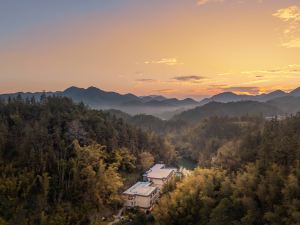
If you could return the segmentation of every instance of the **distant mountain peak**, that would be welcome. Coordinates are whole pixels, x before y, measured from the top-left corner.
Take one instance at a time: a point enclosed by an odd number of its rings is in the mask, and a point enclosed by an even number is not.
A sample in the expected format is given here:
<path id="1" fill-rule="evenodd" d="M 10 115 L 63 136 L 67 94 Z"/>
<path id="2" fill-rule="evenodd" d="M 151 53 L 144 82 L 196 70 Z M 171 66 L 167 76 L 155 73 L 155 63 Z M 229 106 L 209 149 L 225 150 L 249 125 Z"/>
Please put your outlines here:
<path id="1" fill-rule="evenodd" d="M 100 90 L 100 89 L 94 86 L 91 86 L 86 89 L 87 90 Z"/>
<path id="2" fill-rule="evenodd" d="M 91 86 L 85 89 L 87 91 L 100 92 L 104 92 L 104 91 L 94 86 Z"/>
<path id="3" fill-rule="evenodd" d="M 238 95 L 233 92 L 223 92 L 215 95 L 216 96 L 222 96 L 223 95 L 224 96 L 229 95 L 233 96 L 237 96 Z"/>
<path id="4" fill-rule="evenodd" d="M 83 88 L 80 88 L 76 86 L 70 86 L 70 87 L 65 89 L 63 92 L 71 91 L 78 90 L 83 90 Z"/>
<path id="5" fill-rule="evenodd" d="M 186 98 L 181 101 L 189 104 L 197 104 L 197 101 L 193 100 L 195 99 L 190 98 Z"/>
<path id="6" fill-rule="evenodd" d="M 278 93 L 285 94 L 287 93 L 281 90 L 276 90 L 271 92 L 268 94 L 272 94 L 275 93 L 273 94 Z"/>
<path id="7" fill-rule="evenodd" d="M 148 102 L 153 100 L 162 101 L 166 100 L 167 98 L 163 96 L 159 95 L 150 95 L 148 96 L 140 96 L 140 99 L 144 102 Z"/>
<path id="8" fill-rule="evenodd" d="M 190 98 L 186 98 L 182 100 L 186 100 L 191 101 L 189 100 L 196 101 L 194 99 Z"/>
<path id="9" fill-rule="evenodd" d="M 299 87 L 295 89 L 289 93 L 290 95 L 295 96 L 300 96 L 300 87 Z"/>
<path id="10" fill-rule="evenodd" d="M 249 95 L 243 94 L 239 95 L 232 92 L 225 92 L 217 94 L 209 98 L 206 98 L 201 101 L 200 102 L 201 105 L 207 104 L 209 102 L 213 101 L 226 103 L 229 102 L 248 101 L 266 102 L 272 99 L 283 97 L 289 95 L 296 96 L 300 96 L 300 88 L 298 88 L 293 91 L 289 93 L 287 93 L 281 90 L 276 90 L 269 93 L 266 93 L 258 95 Z"/>

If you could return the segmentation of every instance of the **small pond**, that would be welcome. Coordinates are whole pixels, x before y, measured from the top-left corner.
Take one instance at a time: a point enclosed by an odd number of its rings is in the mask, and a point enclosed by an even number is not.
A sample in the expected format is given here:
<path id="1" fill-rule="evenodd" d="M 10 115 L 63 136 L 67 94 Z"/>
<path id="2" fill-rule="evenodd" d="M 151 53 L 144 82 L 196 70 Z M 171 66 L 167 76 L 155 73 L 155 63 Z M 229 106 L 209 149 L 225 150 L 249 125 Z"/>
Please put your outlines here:
<path id="1" fill-rule="evenodd" d="M 177 164 L 179 168 L 183 168 L 187 170 L 192 170 L 197 167 L 197 162 L 194 161 L 188 158 L 182 158 L 178 160 Z"/>

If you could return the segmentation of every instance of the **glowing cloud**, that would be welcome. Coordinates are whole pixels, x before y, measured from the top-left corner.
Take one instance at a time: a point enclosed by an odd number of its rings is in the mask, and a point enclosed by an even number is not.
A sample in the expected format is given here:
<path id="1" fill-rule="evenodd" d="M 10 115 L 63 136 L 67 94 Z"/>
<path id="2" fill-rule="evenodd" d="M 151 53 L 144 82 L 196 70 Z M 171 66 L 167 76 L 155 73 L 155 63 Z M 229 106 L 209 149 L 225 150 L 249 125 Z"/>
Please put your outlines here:
<path id="1" fill-rule="evenodd" d="M 228 87 L 222 88 L 222 91 L 227 91 L 234 92 L 240 94 L 246 94 L 255 95 L 260 93 L 260 88 L 258 87 L 253 86 L 249 87 Z"/>
<path id="2" fill-rule="evenodd" d="M 290 64 L 292 65 L 288 65 L 288 67 L 290 70 L 290 72 L 299 73 L 300 73 L 300 65 L 296 64 Z"/>
<path id="3" fill-rule="evenodd" d="M 147 78 L 139 78 L 141 79 L 136 79 L 137 82 L 155 82 L 156 80 L 155 79 Z"/>
<path id="4" fill-rule="evenodd" d="M 163 58 L 159 60 L 145 61 L 144 64 L 162 64 L 170 66 L 181 65 L 184 63 L 177 62 L 179 61 L 175 58 Z"/>
<path id="5" fill-rule="evenodd" d="M 296 6 L 291 6 L 286 8 L 280 9 L 272 15 L 280 19 L 287 24 L 287 27 L 284 29 L 283 34 L 285 40 L 282 44 L 283 47 L 292 48 L 300 48 L 300 7 Z"/>
<path id="6" fill-rule="evenodd" d="M 204 5 L 211 2 L 222 2 L 225 0 L 198 0 L 197 4 L 200 5 Z"/>
<path id="7" fill-rule="evenodd" d="M 300 48 L 300 37 L 294 39 L 292 39 L 289 41 L 282 44 L 284 47 L 291 48 Z"/>
<path id="8" fill-rule="evenodd" d="M 300 72 L 300 65 L 294 64 L 284 67 L 280 68 L 269 69 L 267 70 L 261 70 L 247 71 L 243 71 L 242 74 L 250 74 L 248 75 L 255 74 L 299 74 Z M 256 75 L 256 77 L 260 77 L 262 76 Z"/>
<path id="9" fill-rule="evenodd" d="M 163 94 L 171 94 L 176 92 L 176 90 L 172 89 L 157 89 L 159 90 L 154 90 L 154 93 L 158 93 L 156 92 Z"/>
<path id="10" fill-rule="evenodd" d="M 300 7 L 296 6 L 291 6 L 286 8 L 280 9 L 275 13 L 272 15 L 279 18 L 285 21 L 289 21 L 291 20 L 296 21 L 300 21 Z"/>

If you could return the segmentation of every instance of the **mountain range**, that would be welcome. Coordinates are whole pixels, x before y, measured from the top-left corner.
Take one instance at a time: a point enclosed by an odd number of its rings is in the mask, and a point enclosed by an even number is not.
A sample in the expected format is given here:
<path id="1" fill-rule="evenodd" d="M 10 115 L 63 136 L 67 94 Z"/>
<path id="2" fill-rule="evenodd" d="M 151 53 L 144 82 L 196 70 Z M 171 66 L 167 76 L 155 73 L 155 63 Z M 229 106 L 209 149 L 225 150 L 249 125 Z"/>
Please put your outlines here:
<path id="1" fill-rule="evenodd" d="M 5 99 L 17 97 L 19 95 L 23 98 L 33 98 L 40 99 L 42 94 L 49 96 L 62 96 L 71 98 L 76 102 L 82 102 L 92 108 L 97 109 L 118 109 L 131 115 L 142 114 L 154 115 L 163 119 L 180 119 L 187 120 L 191 122 L 205 117 L 214 115 L 225 116 L 237 116 L 249 114 L 262 114 L 266 116 L 283 115 L 281 114 L 294 113 L 300 111 L 300 87 L 290 92 L 285 92 L 281 90 L 277 90 L 266 94 L 256 95 L 239 95 L 232 92 L 224 92 L 202 100 L 198 102 L 190 97 L 182 100 L 175 98 L 169 98 L 160 95 L 138 96 L 130 93 L 126 94 L 122 94 L 115 92 L 105 91 L 95 87 L 81 88 L 72 86 L 63 91 L 47 92 L 22 92 L 0 95 L 0 98 Z"/>
<path id="2" fill-rule="evenodd" d="M 174 98 L 167 98 L 163 96 L 156 95 L 144 96 L 137 96 L 130 93 L 126 94 L 122 94 L 115 92 L 111 92 L 105 91 L 95 87 L 83 88 L 76 87 L 72 86 L 63 91 L 47 92 L 20 92 L 8 94 L 4 94 L 0 95 L 0 98 L 4 99 L 13 98 L 17 97 L 19 95 L 23 98 L 30 98 L 34 97 L 39 100 L 42 94 L 44 94 L 47 96 L 62 96 L 72 98 L 76 102 L 82 102 L 92 108 L 97 109 L 118 109 L 130 114 L 148 114 L 155 115 L 161 117 L 161 114 L 168 112 L 180 112 L 197 106 L 200 103 L 190 98 L 188 98 L 181 100 Z"/>
<path id="3" fill-rule="evenodd" d="M 239 95 L 232 92 L 224 92 L 213 96 L 209 98 L 206 98 L 200 101 L 200 105 L 204 105 L 210 102 L 219 102 L 226 103 L 230 102 L 247 101 L 251 101 L 266 102 L 276 98 L 284 97 L 289 96 L 296 96 L 294 97 L 300 96 L 300 87 L 290 92 L 285 92 L 281 90 L 277 90 L 266 94 L 254 95 Z"/>
<path id="4" fill-rule="evenodd" d="M 262 117 L 286 116 L 300 112 L 300 93 L 295 91 L 291 93 L 287 93 L 281 97 L 276 97 L 267 101 L 263 102 L 262 100 L 260 101 L 242 100 L 238 101 L 222 102 L 212 101 L 205 104 L 183 112 L 173 116 L 172 120 L 180 120 L 191 123 L 194 123 L 204 118 L 215 116 L 227 116 L 231 117 L 248 116 L 264 116 Z"/>

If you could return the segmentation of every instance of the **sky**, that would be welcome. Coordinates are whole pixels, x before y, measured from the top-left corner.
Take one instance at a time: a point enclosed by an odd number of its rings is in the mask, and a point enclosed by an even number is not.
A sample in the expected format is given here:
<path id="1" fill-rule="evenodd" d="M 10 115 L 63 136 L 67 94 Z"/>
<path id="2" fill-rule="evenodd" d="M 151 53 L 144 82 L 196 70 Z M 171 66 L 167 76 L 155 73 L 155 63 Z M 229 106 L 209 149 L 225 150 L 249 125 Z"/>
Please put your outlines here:
<path id="1" fill-rule="evenodd" d="M 86 87 L 93 86 L 109 91 L 142 95 L 162 95 L 181 98 L 190 97 L 199 99 L 222 92 L 229 91 L 241 94 L 259 94 L 279 89 L 288 91 L 300 86 L 300 0 L 84 0 L 50 0 L 46 1 L 34 0 L 0 0 L 0 93 L 8 93 L 20 91 L 50 91 L 63 90 L 70 86 Z"/>

